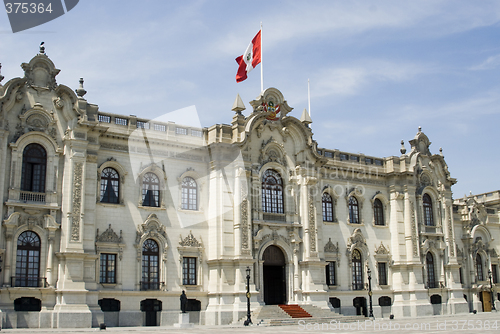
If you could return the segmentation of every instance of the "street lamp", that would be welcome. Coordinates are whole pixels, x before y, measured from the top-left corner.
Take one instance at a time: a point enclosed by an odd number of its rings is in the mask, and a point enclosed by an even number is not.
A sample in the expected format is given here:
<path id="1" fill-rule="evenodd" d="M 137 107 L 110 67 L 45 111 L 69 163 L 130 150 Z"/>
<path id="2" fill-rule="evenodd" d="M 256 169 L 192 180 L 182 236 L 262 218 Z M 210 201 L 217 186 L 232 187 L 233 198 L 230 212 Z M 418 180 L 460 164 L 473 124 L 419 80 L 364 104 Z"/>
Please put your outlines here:
<path id="1" fill-rule="evenodd" d="M 368 275 L 368 281 L 369 293 L 368 291 L 369 299 L 369 317 L 374 318 L 373 314 L 372 297 L 371 279 L 371 271 L 369 267 L 367 271 Z"/>
<path id="2" fill-rule="evenodd" d="M 251 271 L 249 267 L 247 266 L 246 272 L 247 274 L 246 278 L 247 282 L 247 291 L 246 295 L 247 301 L 247 320 L 245 320 L 244 325 L 247 326 L 252 323 L 251 319 L 250 308 L 250 296 L 251 298 L 250 291 L 250 273 Z"/>
<path id="3" fill-rule="evenodd" d="M 494 310 L 496 311 L 494 299 L 493 295 L 492 278 L 492 273 L 490 269 L 488 269 L 488 272 L 490 284 L 491 304 L 492 302 L 492 310 Z"/>

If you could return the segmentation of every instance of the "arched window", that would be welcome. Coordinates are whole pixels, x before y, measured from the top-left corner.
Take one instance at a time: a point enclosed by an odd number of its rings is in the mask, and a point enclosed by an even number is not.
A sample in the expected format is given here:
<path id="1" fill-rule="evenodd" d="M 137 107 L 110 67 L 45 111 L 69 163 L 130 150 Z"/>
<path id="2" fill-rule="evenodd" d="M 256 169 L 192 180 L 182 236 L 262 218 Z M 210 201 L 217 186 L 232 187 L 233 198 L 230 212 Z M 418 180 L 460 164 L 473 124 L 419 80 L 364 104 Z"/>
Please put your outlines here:
<path id="1" fill-rule="evenodd" d="M 182 206 L 181 204 L 182 209 L 187 210 L 197 210 L 197 186 L 196 182 L 193 178 L 189 177 L 185 177 L 182 182 Z"/>
<path id="2" fill-rule="evenodd" d="M 264 212 L 271 213 L 284 213 L 283 200 L 283 186 L 282 179 L 279 173 L 271 169 L 269 169 L 264 172 L 262 182 L 262 207 Z"/>
<path id="3" fill-rule="evenodd" d="M 477 254 L 476 257 L 476 268 L 478 281 L 484 281 L 483 268 L 482 259 L 480 254 Z"/>
<path id="4" fill-rule="evenodd" d="M 432 202 L 431 198 L 428 194 L 424 194 L 423 197 L 424 218 L 424 224 L 427 226 L 434 226 L 433 213 L 432 206 Z"/>
<path id="5" fill-rule="evenodd" d="M 156 174 L 149 172 L 144 175 L 143 182 L 143 189 L 142 193 L 143 195 L 143 199 L 142 206 L 159 207 L 160 205 L 160 182 L 158 177 Z"/>
<path id="6" fill-rule="evenodd" d="M 359 212 L 358 201 L 354 196 L 350 196 L 348 202 L 349 200 L 349 222 L 352 224 L 359 224 Z"/>
<path id="7" fill-rule="evenodd" d="M 143 244 L 142 253 L 142 275 L 141 290 L 159 290 L 159 248 L 157 242 L 151 239 L 147 239 Z"/>
<path id="8" fill-rule="evenodd" d="M 117 171 L 110 167 L 106 167 L 108 168 L 104 168 L 101 174 L 100 190 L 100 194 L 101 202 L 106 203 L 119 203 L 119 175 Z"/>
<path id="9" fill-rule="evenodd" d="M 333 216 L 333 201 L 331 195 L 325 192 L 322 197 L 322 203 L 323 217 L 323 221 L 329 222 L 333 222 L 334 221 Z"/>
<path id="10" fill-rule="evenodd" d="M 353 290 L 362 290 L 364 285 L 363 282 L 362 261 L 362 259 L 360 251 L 356 249 L 355 248 L 352 254 L 352 280 Z"/>
<path id="11" fill-rule="evenodd" d="M 40 262 L 40 238 L 34 231 L 25 231 L 19 235 L 17 243 L 16 269 L 15 282 L 15 286 L 24 287 L 38 287 L 40 282 L 39 274 Z"/>
<path id="12" fill-rule="evenodd" d="M 436 286 L 435 275 L 434 258 L 430 251 L 428 252 L 426 256 L 426 260 L 427 278 L 427 282 L 428 288 L 435 288 Z"/>
<path id="13" fill-rule="evenodd" d="M 381 226 L 385 225 L 384 218 L 383 206 L 381 201 L 378 198 L 374 200 L 373 208 L 374 206 L 374 215 L 375 225 L 379 225 Z"/>
<path id="14" fill-rule="evenodd" d="M 40 144 L 30 144 L 24 149 L 23 156 L 22 173 L 21 190 L 41 193 L 45 192 L 45 185 L 46 169 L 47 157 L 45 149 Z"/>

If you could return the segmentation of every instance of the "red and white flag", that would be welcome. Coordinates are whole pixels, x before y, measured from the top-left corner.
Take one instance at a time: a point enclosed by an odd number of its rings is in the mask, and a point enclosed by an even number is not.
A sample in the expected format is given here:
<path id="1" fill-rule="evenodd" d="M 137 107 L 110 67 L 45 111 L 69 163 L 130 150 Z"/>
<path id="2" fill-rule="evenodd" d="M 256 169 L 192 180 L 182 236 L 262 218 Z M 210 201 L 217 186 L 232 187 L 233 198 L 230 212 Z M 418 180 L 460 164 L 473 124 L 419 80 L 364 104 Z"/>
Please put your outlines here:
<path id="1" fill-rule="evenodd" d="M 236 76 L 236 81 L 239 82 L 244 81 L 249 73 L 261 62 L 261 32 L 260 30 L 252 40 L 248 47 L 243 55 L 236 58 L 236 62 L 240 65 L 239 66 Z"/>

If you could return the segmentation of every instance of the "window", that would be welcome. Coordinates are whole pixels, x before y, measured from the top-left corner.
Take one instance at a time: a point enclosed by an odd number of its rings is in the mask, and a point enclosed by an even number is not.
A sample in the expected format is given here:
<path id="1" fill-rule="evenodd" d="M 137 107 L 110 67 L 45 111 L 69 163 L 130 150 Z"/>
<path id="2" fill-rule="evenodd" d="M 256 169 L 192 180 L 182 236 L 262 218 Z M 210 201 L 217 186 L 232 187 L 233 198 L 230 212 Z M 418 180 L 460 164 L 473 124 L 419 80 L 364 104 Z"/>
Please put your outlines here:
<path id="1" fill-rule="evenodd" d="M 116 283 L 116 254 L 106 254 L 102 253 L 101 255 L 100 253 L 100 283 Z"/>
<path id="2" fill-rule="evenodd" d="M 326 157 L 333 158 L 333 152 L 325 151 L 324 157 L 325 156 Z"/>
<path id="3" fill-rule="evenodd" d="M 182 209 L 187 210 L 197 210 L 197 186 L 196 182 L 193 178 L 189 177 L 185 177 L 182 182 L 182 206 L 181 204 Z"/>
<path id="4" fill-rule="evenodd" d="M 359 210 L 358 203 L 357 199 L 353 196 L 350 196 L 348 201 L 349 205 L 349 222 L 352 224 L 359 224 Z"/>
<path id="5" fill-rule="evenodd" d="M 496 264 L 492 264 L 491 268 L 492 274 L 492 280 L 494 284 L 497 284 L 498 283 L 498 279 L 497 266 Z"/>
<path id="6" fill-rule="evenodd" d="M 363 280 L 362 267 L 361 254 L 359 250 L 355 249 L 352 254 L 352 280 L 353 290 L 362 290 L 363 288 Z"/>
<path id="7" fill-rule="evenodd" d="M 40 144 L 29 144 L 24 150 L 23 154 L 22 173 L 21 190 L 26 191 L 43 193 L 45 190 L 45 184 L 46 168 L 47 158 L 45 149 Z"/>
<path id="8" fill-rule="evenodd" d="M 335 272 L 336 266 L 336 262 L 328 262 L 328 264 L 326 267 L 326 279 L 327 285 L 332 286 L 336 285 L 336 277 Z"/>
<path id="9" fill-rule="evenodd" d="M 340 154 L 340 160 L 343 161 L 350 159 L 348 158 L 350 157 L 346 154 Z"/>
<path id="10" fill-rule="evenodd" d="M 111 122 L 111 118 L 110 116 L 102 115 L 98 115 L 98 118 L 99 122 L 109 123 Z"/>
<path id="11" fill-rule="evenodd" d="M 427 226 L 434 226 L 433 214 L 432 209 L 432 201 L 429 195 L 424 193 L 423 198 L 424 218 L 424 224 Z"/>
<path id="12" fill-rule="evenodd" d="M 150 172 L 145 174 L 143 180 L 143 189 L 142 193 L 143 195 L 143 199 L 142 206 L 159 207 L 160 205 L 160 184 L 158 176 L 155 174 Z"/>
<path id="13" fill-rule="evenodd" d="M 333 216 L 333 201 L 331 195 L 325 192 L 322 197 L 323 220 L 324 221 L 328 222 L 332 222 L 334 221 Z"/>
<path id="14" fill-rule="evenodd" d="M 25 231 L 18 236 L 17 247 L 15 285 L 16 287 L 38 287 L 40 282 L 39 274 L 40 260 L 40 239 L 38 235 L 31 231 Z"/>
<path id="15" fill-rule="evenodd" d="M 100 190 L 100 194 L 101 198 L 100 201 L 104 203 L 119 203 L 119 181 L 120 181 L 118 172 L 112 168 L 108 167 L 104 168 L 101 174 Z"/>
<path id="16" fill-rule="evenodd" d="M 197 258 L 195 257 L 184 257 L 183 260 L 183 275 L 182 282 L 183 280 L 183 285 L 195 285 L 197 284 L 196 279 L 196 262 Z"/>
<path id="17" fill-rule="evenodd" d="M 120 125 L 124 125 L 124 126 L 128 125 L 128 120 L 124 118 L 115 117 L 115 124 Z"/>
<path id="18" fill-rule="evenodd" d="M 461 284 L 463 284 L 463 278 L 462 267 L 460 267 L 459 270 L 459 279 Z"/>
<path id="19" fill-rule="evenodd" d="M 195 137 L 202 137 L 202 131 L 198 130 L 191 130 L 191 135 Z"/>
<path id="20" fill-rule="evenodd" d="M 382 202 L 378 199 L 376 199 L 375 198 L 373 208 L 374 206 L 374 215 L 375 225 L 377 225 L 381 226 L 385 225 L 384 220 L 384 215 Z"/>
<path id="21" fill-rule="evenodd" d="M 185 128 L 177 127 L 176 130 L 176 134 L 185 135 L 187 135 L 187 129 Z"/>
<path id="22" fill-rule="evenodd" d="M 150 129 L 150 124 L 147 122 L 141 121 L 137 121 L 136 126 L 138 127 L 136 128 L 146 129 Z"/>
<path id="23" fill-rule="evenodd" d="M 262 207 L 264 212 L 271 213 L 284 213 L 283 202 L 283 185 L 281 177 L 279 173 L 271 169 L 269 169 L 264 172 L 263 176 L 262 187 Z"/>
<path id="24" fill-rule="evenodd" d="M 166 132 L 166 126 L 161 124 L 154 124 L 154 130 L 164 132 Z"/>
<path id="25" fill-rule="evenodd" d="M 159 249 L 158 245 L 155 241 L 151 239 L 147 239 L 143 244 L 142 253 L 142 275 L 141 290 L 159 290 Z"/>
<path id="26" fill-rule="evenodd" d="M 427 282 L 428 288 L 436 288 L 435 275 L 434 264 L 434 260 L 433 256 L 429 251 L 426 256 L 426 260 L 427 278 Z"/>
<path id="27" fill-rule="evenodd" d="M 378 262 L 378 271 L 379 285 L 387 285 L 387 274 L 386 263 L 384 262 Z"/>
<path id="28" fill-rule="evenodd" d="M 484 281 L 483 268 L 482 259 L 479 253 L 478 255 L 477 253 L 476 258 L 476 267 L 477 277 L 478 281 Z"/>

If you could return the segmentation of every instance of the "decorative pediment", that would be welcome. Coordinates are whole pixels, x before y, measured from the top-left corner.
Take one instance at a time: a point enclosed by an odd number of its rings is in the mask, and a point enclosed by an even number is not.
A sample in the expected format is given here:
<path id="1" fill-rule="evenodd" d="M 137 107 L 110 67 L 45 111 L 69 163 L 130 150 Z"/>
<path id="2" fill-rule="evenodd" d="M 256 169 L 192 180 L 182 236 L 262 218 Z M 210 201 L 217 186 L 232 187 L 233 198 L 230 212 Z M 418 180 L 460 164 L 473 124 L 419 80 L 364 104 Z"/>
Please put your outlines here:
<path id="1" fill-rule="evenodd" d="M 99 229 L 96 230 L 96 242 L 111 243 L 123 243 L 122 230 L 120 230 L 120 236 L 117 235 L 111 227 L 110 223 L 109 226 L 103 233 L 99 235 Z"/>
<path id="2" fill-rule="evenodd" d="M 183 247 L 198 247 L 198 248 L 202 247 L 202 243 L 197 240 L 192 233 L 192 231 L 190 231 L 187 237 L 183 239 L 181 234 L 180 236 L 180 240 L 179 245 Z"/>
<path id="3" fill-rule="evenodd" d="M 490 256 L 493 260 L 493 258 L 498 259 L 498 254 L 495 249 L 496 248 L 491 248 L 490 251 Z"/>
<path id="4" fill-rule="evenodd" d="M 375 254 L 378 255 L 386 255 L 390 254 L 389 250 L 384 246 L 382 242 L 381 242 L 380 246 L 376 247 L 375 248 Z"/>
<path id="5" fill-rule="evenodd" d="M 336 245 L 331 241 L 331 238 L 329 238 L 329 241 L 325 244 L 324 248 L 324 252 L 327 253 L 337 253 L 339 252 L 338 245 L 338 241 Z"/>
<path id="6" fill-rule="evenodd" d="M 142 240 L 149 238 L 157 238 L 159 237 L 164 240 L 166 245 L 167 236 L 165 226 L 161 224 L 156 214 L 151 213 L 148 217 L 144 223 L 138 226 L 138 230 L 136 232 L 136 244 L 140 244 Z"/>
<path id="7" fill-rule="evenodd" d="M 41 51 L 38 55 L 31 59 L 30 63 L 23 63 L 21 66 L 25 73 L 25 77 L 27 80 L 26 85 L 30 87 L 54 90 L 57 86 L 56 80 L 55 78 L 61 70 L 56 69 L 52 61 L 47 57 L 45 53 Z"/>

